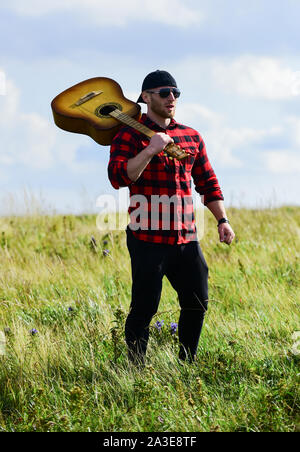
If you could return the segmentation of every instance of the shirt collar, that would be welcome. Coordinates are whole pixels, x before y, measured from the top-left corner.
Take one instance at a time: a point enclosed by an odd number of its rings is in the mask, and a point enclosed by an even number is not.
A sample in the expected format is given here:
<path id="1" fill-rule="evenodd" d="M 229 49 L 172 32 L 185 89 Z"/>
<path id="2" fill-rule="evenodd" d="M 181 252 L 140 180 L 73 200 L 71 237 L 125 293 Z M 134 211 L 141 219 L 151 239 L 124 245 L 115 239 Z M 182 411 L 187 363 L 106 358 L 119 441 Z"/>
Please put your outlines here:
<path id="1" fill-rule="evenodd" d="M 163 128 L 156 123 L 151 120 L 147 114 L 142 114 L 140 121 L 141 122 L 148 127 L 153 130 L 159 130 L 174 129 L 177 125 L 177 123 L 172 117 L 170 123 L 166 129 Z"/>

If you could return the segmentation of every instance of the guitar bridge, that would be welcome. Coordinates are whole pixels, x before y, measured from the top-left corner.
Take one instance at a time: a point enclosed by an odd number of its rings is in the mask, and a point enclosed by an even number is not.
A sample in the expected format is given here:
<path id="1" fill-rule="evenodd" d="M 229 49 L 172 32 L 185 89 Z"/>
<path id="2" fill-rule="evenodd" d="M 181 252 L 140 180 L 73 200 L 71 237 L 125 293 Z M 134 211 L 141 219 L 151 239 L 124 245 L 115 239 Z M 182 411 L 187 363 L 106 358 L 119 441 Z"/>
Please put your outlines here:
<path id="1" fill-rule="evenodd" d="M 91 92 L 86 94 L 76 101 L 75 104 L 72 105 L 72 107 L 80 106 L 82 104 L 88 101 L 102 93 L 104 92 L 102 91 L 93 91 Z"/>

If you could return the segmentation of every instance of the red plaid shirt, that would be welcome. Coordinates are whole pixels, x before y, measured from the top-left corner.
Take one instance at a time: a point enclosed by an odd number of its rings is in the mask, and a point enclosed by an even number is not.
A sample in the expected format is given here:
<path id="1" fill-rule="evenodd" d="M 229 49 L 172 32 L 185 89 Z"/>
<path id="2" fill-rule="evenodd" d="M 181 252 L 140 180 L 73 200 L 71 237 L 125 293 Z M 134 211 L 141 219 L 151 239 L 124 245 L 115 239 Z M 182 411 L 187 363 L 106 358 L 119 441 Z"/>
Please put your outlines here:
<path id="1" fill-rule="evenodd" d="M 128 126 L 122 127 L 112 141 L 108 171 L 109 178 L 113 187 L 117 189 L 128 185 L 130 192 L 130 205 L 128 211 L 130 215 L 130 222 L 129 226 L 136 238 L 149 242 L 169 244 L 181 244 L 197 239 L 191 187 L 191 179 L 193 178 L 196 191 L 203 196 L 205 205 L 213 200 L 224 200 L 218 181 L 207 157 L 205 145 L 198 132 L 186 126 L 179 124 L 173 119 L 165 130 L 152 121 L 147 115 L 143 114 L 140 121 L 155 132 L 162 132 L 167 134 L 173 139 L 174 143 L 179 145 L 190 155 L 181 161 L 165 156 L 163 151 L 153 157 L 138 179 L 134 183 L 127 175 L 127 162 L 149 145 L 149 139 L 139 132 Z"/>

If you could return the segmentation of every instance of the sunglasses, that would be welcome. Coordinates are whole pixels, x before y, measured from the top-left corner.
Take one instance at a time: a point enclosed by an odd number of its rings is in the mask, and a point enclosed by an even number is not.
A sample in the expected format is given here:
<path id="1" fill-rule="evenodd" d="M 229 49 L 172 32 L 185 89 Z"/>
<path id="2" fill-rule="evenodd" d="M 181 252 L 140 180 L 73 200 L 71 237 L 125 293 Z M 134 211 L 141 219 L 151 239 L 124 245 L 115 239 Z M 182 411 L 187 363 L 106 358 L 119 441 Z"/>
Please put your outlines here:
<path id="1" fill-rule="evenodd" d="M 171 91 L 175 98 L 177 98 L 179 97 L 181 93 L 179 89 L 177 88 L 162 88 L 158 91 L 152 91 L 148 90 L 145 92 L 150 93 L 152 93 L 159 94 L 161 98 L 166 98 L 170 95 Z"/>

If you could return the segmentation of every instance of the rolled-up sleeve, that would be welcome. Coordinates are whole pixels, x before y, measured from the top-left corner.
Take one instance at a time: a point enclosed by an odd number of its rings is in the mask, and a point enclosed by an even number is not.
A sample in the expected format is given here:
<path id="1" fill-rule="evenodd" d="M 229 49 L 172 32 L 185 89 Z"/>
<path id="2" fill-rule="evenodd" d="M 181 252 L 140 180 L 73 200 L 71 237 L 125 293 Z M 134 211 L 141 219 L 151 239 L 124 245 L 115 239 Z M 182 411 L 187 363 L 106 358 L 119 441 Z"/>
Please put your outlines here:
<path id="1" fill-rule="evenodd" d="M 127 168 L 128 160 L 136 155 L 137 151 L 137 143 L 135 137 L 126 129 L 121 129 L 117 135 L 113 139 L 110 150 L 110 158 L 108 166 L 108 176 L 111 183 L 114 188 L 118 189 L 122 187 L 129 186 L 133 182 L 128 176 L 127 172 Z"/>
<path id="2" fill-rule="evenodd" d="M 204 195 L 204 205 L 207 205 L 209 202 L 217 200 L 224 200 L 224 198 L 216 176 L 212 167 L 208 159 L 205 144 L 200 136 L 200 142 L 198 150 L 192 170 L 192 175 L 195 185 L 195 189 L 199 194 Z"/>

